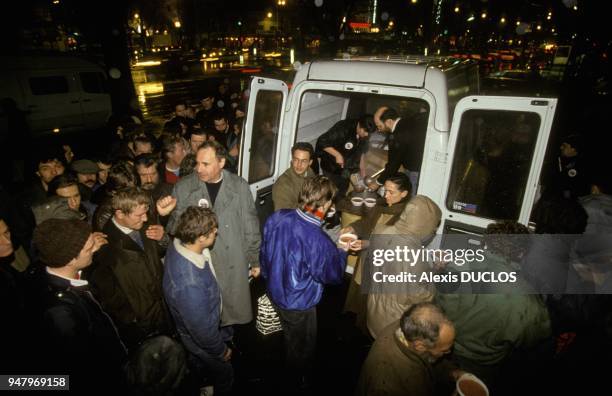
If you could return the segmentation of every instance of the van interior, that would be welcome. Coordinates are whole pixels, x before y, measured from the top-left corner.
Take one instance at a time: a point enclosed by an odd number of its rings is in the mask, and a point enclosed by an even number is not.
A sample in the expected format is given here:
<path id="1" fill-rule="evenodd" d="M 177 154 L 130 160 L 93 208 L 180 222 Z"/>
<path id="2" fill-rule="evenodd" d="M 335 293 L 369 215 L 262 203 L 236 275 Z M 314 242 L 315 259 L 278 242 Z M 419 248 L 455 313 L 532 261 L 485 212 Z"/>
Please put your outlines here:
<path id="1" fill-rule="evenodd" d="M 356 119 L 365 114 L 373 114 L 380 106 L 387 106 L 396 109 L 402 118 L 411 117 L 423 106 L 429 109 L 426 101 L 416 98 L 387 96 L 348 92 L 316 90 L 310 90 L 303 93 L 301 98 L 297 125 L 294 142 L 310 142 L 315 148 L 317 139 L 331 128 L 336 122 L 346 119 Z M 281 97 L 280 93 L 272 91 L 259 91 L 253 126 L 253 147 L 251 153 L 248 181 L 252 183 L 261 180 L 274 174 L 274 160 L 276 156 L 275 150 L 278 131 L 271 130 L 271 125 L 277 125 L 280 117 L 280 107 Z M 369 135 L 369 148 L 365 158 L 367 172 L 370 176 L 385 167 L 387 160 L 387 146 L 386 142 L 387 134 L 377 132 Z"/>
<path id="2" fill-rule="evenodd" d="M 449 211 L 482 218 L 499 219 L 519 219 L 542 119 L 536 112 L 477 109 L 464 112 L 460 122 L 450 174 L 450 181 L 444 204 Z M 294 126 L 294 142 L 304 141 L 316 146 L 317 139 L 337 122 L 344 119 L 354 119 L 364 114 L 373 114 L 382 105 L 395 108 L 402 118 L 409 118 L 424 106 L 429 110 L 427 102 L 419 98 L 380 95 L 363 93 L 321 90 L 308 90 L 302 94 L 299 103 L 297 122 Z M 282 97 L 280 92 L 261 90 L 258 94 L 253 125 L 253 139 L 251 147 L 248 174 L 248 183 L 254 183 L 275 176 L 279 132 L 277 128 L 282 115 Z M 387 134 L 376 132 L 369 136 L 369 148 L 365 158 L 367 174 L 372 175 L 384 168 L 388 157 Z M 260 191 L 264 195 L 271 190 L 271 186 Z"/>

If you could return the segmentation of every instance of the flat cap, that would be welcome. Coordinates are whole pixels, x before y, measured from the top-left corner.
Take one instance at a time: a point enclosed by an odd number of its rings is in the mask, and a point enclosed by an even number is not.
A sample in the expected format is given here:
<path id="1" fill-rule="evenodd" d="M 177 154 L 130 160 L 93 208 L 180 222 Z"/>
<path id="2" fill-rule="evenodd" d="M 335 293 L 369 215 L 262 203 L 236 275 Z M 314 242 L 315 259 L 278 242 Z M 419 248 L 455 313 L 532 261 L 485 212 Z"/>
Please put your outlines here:
<path id="1" fill-rule="evenodd" d="M 75 160 L 71 165 L 71 168 L 74 172 L 84 174 L 94 174 L 99 171 L 99 167 L 94 161 L 86 159 Z"/>

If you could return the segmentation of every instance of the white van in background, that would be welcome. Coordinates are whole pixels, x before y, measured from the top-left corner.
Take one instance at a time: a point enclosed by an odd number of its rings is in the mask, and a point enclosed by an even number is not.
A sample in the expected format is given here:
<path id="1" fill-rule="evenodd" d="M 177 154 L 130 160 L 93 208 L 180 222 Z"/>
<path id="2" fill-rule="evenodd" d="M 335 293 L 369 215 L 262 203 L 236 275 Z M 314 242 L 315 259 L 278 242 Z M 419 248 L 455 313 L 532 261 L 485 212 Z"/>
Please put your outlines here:
<path id="1" fill-rule="evenodd" d="M 44 56 L 0 56 L 0 98 L 10 98 L 15 101 L 18 109 L 26 112 L 26 119 L 33 135 L 76 131 L 103 127 L 111 114 L 111 99 L 108 93 L 104 70 L 93 62 L 69 56 Z"/>
<path id="2" fill-rule="evenodd" d="M 373 114 L 381 105 L 394 107 L 404 119 L 425 108 L 428 113 L 428 125 L 425 134 L 422 163 L 417 194 L 426 195 L 438 204 L 443 213 L 442 224 L 437 233 L 481 234 L 489 223 L 502 219 L 515 220 L 523 224 L 528 224 L 535 197 L 557 100 L 544 98 L 480 96 L 477 66 L 468 61 L 455 58 L 369 58 L 316 61 L 302 65 L 297 72 L 291 89 L 282 81 L 259 77 L 252 77 L 247 117 L 244 129 L 240 165 L 241 174 L 250 184 L 263 220 L 271 211 L 271 186 L 290 165 L 292 145 L 298 141 L 314 142 L 336 122 L 348 118 L 356 118 L 365 113 Z M 387 151 L 382 147 L 371 147 L 367 155 L 382 168 L 387 161 Z"/>

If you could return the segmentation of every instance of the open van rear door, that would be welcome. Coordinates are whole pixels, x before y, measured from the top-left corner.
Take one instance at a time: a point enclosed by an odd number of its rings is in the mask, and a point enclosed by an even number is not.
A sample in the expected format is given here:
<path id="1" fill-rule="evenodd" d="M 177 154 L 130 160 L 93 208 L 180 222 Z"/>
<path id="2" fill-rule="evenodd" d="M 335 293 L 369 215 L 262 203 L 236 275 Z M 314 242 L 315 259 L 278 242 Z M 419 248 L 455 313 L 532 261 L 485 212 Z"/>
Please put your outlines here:
<path id="1" fill-rule="evenodd" d="M 469 96 L 459 101 L 454 112 L 448 146 L 448 158 L 442 204 L 442 232 L 469 234 L 476 236 L 482 234 L 487 225 L 498 220 L 515 220 L 527 226 L 536 196 L 536 192 L 556 106 L 557 99 L 513 97 Z"/>
<path id="2" fill-rule="evenodd" d="M 272 186 L 279 174 L 279 151 L 285 104 L 287 99 L 288 87 L 286 83 L 280 80 L 258 77 L 253 77 L 250 84 L 250 93 L 244 129 L 239 167 L 240 175 L 249 183 L 251 191 L 256 200 L 256 205 L 260 221 L 262 225 L 266 217 L 273 212 L 272 191 Z"/>

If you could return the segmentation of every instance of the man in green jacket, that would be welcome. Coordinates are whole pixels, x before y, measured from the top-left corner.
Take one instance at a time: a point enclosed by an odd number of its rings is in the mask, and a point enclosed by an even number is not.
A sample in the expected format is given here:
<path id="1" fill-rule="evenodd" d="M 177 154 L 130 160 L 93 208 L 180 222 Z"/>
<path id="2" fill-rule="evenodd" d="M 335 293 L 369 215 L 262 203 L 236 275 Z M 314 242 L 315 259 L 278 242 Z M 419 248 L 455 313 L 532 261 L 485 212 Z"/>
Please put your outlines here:
<path id="1" fill-rule="evenodd" d="M 364 363 L 355 393 L 356 396 L 406 396 L 433 396 L 439 387 L 455 380 L 464 373 L 447 362 L 436 363 L 452 349 L 455 336 L 454 325 L 445 315 L 440 308 L 432 303 L 426 302 L 412 305 L 402 316 L 400 320 L 393 323 L 384 329 L 374 343 Z"/>
<path id="2" fill-rule="evenodd" d="M 298 142 L 291 149 L 292 154 L 291 167 L 285 171 L 273 185 L 272 194 L 275 211 L 282 209 L 294 209 L 298 207 L 298 196 L 302 186 L 306 179 L 313 177 L 314 173 L 310 167 L 313 161 L 314 150 L 311 144 L 306 142 Z"/>
<path id="3" fill-rule="evenodd" d="M 509 382 L 513 382 L 520 371 L 527 375 L 530 367 L 537 366 L 538 359 L 544 356 L 551 339 L 550 317 L 547 309 L 539 295 L 533 293 L 519 275 L 515 283 L 472 283 L 472 294 L 438 294 L 436 300 L 456 326 L 457 334 L 453 355 L 455 361 L 484 380 L 495 394 L 495 389 L 506 389 Z M 526 227 L 514 221 L 506 221 L 489 225 L 485 233 L 487 248 L 484 261 L 480 263 L 474 262 L 470 264 L 470 271 L 477 272 L 509 273 L 513 272 L 520 273 L 519 262 L 526 251 L 529 234 Z"/>

